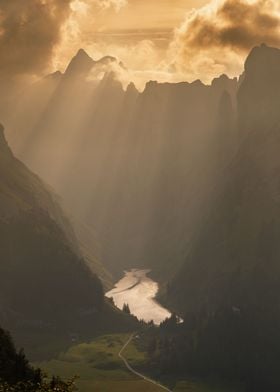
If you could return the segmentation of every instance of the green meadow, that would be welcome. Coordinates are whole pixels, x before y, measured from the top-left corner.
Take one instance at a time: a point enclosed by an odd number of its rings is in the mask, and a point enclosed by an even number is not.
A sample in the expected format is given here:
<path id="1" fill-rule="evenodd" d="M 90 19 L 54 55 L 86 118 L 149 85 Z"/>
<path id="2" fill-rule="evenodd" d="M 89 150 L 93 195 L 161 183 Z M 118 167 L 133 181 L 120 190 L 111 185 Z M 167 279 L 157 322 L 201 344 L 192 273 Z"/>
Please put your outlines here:
<path id="1" fill-rule="evenodd" d="M 125 391 L 142 392 L 158 392 L 163 391 L 163 389 L 146 381 L 142 380 L 128 371 L 118 354 L 125 343 L 129 338 L 130 334 L 116 334 L 102 336 L 88 343 L 82 343 L 73 346 L 65 352 L 60 354 L 56 359 L 34 364 L 41 368 L 48 374 L 58 375 L 64 379 L 71 379 L 74 375 L 78 377 L 76 382 L 79 392 L 121 392 Z M 191 381 L 181 381 L 173 388 L 174 392 L 236 392 L 236 390 L 229 389 L 222 387 L 210 386 L 199 382 Z M 147 359 L 146 354 L 138 349 L 133 340 L 126 348 L 123 354 L 133 368 L 138 369 L 144 367 Z"/>
<path id="2" fill-rule="evenodd" d="M 94 391 L 107 392 L 121 392 L 125 391 L 146 392 L 156 392 L 161 390 L 161 389 L 147 382 L 136 377 L 128 371 L 122 361 L 117 355 L 131 334 L 119 334 L 117 335 L 106 335 L 96 339 L 92 342 L 79 344 L 72 347 L 64 353 L 62 353 L 55 359 L 49 361 L 36 364 L 42 368 L 47 374 L 53 374 L 61 376 L 63 378 L 70 378 L 74 375 L 78 376 L 77 385 L 80 392 L 90 392 Z M 145 363 L 146 358 L 144 353 L 139 352 L 133 342 L 125 349 L 125 355 L 127 359 L 132 366 L 138 367 Z"/>

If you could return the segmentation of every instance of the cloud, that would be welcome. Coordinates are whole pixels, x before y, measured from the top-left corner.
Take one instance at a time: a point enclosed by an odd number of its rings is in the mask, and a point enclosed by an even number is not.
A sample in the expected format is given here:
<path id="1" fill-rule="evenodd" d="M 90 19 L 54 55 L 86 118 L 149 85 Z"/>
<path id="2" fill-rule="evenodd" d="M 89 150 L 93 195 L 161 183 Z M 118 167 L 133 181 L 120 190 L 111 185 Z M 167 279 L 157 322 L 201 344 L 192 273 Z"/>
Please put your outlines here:
<path id="1" fill-rule="evenodd" d="M 160 59 L 153 43 L 147 40 L 142 40 L 137 45 L 128 47 L 122 47 L 120 52 L 120 46 L 114 46 L 110 47 L 110 53 L 118 54 L 115 61 L 97 64 L 93 68 L 88 78 L 91 81 L 98 81 L 102 79 L 106 73 L 113 73 L 116 79 L 120 81 L 125 89 L 131 81 L 133 82 L 139 91 L 143 91 L 147 82 L 151 80 L 155 80 L 159 82 L 178 82 L 183 79 L 183 75 L 173 73 L 168 70 L 165 63 L 161 63 Z M 136 67 L 125 67 L 119 59 L 129 58 L 133 57 L 136 63 Z M 140 64 L 137 62 L 143 61 L 143 57 L 147 59 L 146 65 L 146 69 L 141 69 Z M 98 57 L 103 57 L 101 53 L 97 49 L 93 51 L 100 54 Z"/>
<path id="2" fill-rule="evenodd" d="M 22 74 L 33 74 L 42 73 L 48 66 L 52 58 L 54 48 L 60 40 L 61 28 L 63 24 L 67 19 L 70 11 L 70 0 L 0 0 L 0 74 L 5 75 L 9 74 L 13 75 Z"/>
<path id="3" fill-rule="evenodd" d="M 92 26 L 97 10 L 103 10 L 111 8 L 117 12 L 127 4 L 126 0 L 0 0 L 0 75 L 10 75 L 11 76 L 24 74 L 41 75 L 56 63 L 56 51 L 64 46 L 68 46 L 65 51 L 69 56 L 67 52 L 73 43 L 77 41 L 77 45 L 81 45 L 80 39 L 81 31 L 84 22 L 87 21 L 87 29 Z M 84 35 L 88 34 L 87 30 Z"/>
<path id="4" fill-rule="evenodd" d="M 124 8 L 121 13 L 117 14 L 124 6 L 134 3 L 125 0 L 0 0 L 0 75 L 30 74 L 41 75 L 51 70 L 63 69 L 81 46 L 85 49 L 96 59 L 105 55 L 115 56 L 127 66 L 143 86 L 145 76 L 172 81 L 180 78 L 189 81 L 199 78 L 208 83 L 219 74 L 226 73 L 230 76 L 239 75 L 242 71 L 244 60 L 251 48 L 263 42 L 273 46 L 280 46 L 280 0 L 212 0 L 208 5 L 188 12 L 183 23 L 175 30 L 173 38 L 167 31 L 155 30 L 122 30 L 120 21 L 126 20 L 130 7 Z"/>
<path id="5" fill-rule="evenodd" d="M 114 8 L 117 12 L 127 4 L 127 0 L 93 0 L 93 3 L 95 3 L 100 7 L 104 9 L 110 8 L 110 7 Z"/>
<path id="6" fill-rule="evenodd" d="M 127 0 L 72 0 L 71 7 L 72 10 L 77 12 L 86 13 L 90 8 L 91 7 L 97 7 L 97 8 L 105 10 L 111 8 L 118 12 L 120 9 L 127 5 Z"/>
<path id="7" fill-rule="evenodd" d="M 78 42 L 95 58 L 101 57 L 108 54 L 116 57 L 124 63 L 131 71 L 134 81 L 137 79 L 138 87 L 142 88 L 145 78 L 151 77 L 160 80 L 191 80 L 200 79 L 207 83 L 220 74 L 226 73 L 230 76 L 238 76 L 242 71 L 245 58 L 252 47 L 263 42 L 275 46 L 280 46 L 280 0 L 211 0 L 207 5 L 188 12 L 183 23 L 175 30 L 173 38 L 165 35 L 154 37 L 153 33 L 147 31 L 147 37 L 137 36 L 132 31 L 128 34 L 103 34 L 103 27 L 100 21 L 104 8 L 111 7 L 111 20 L 116 20 L 112 12 L 118 10 L 127 2 L 123 0 L 74 0 L 79 6 L 70 19 L 71 29 L 64 35 L 68 40 L 68 46 L 65 42 L 63 46 L 66 55 L 62 57 L 60 52 L 58 58 L 66 59 L 70 51 L 79 49 L 73 46 L 73 42 Z M 92 24 L 101 26 L 100 30 L 92 31 Z M 76 39 L 72 34 L 76 34 Z"/>
<path id="8" fill-rule="evenodd" d="M 106 28 L 107 22 L 110 27 L 108 20 L 114 20 L 119 17 L 118 12 L 127 5 L 127 0 L 71 0 L 70 9 L 70 13 L 66 21 L 61 28 L 61 38 L 60 43 L 56 48 L 52 61 L 52 66 L 53 70 L 57 69 L 64 70 L 70 60 L 80 48 L 87 50 L 95 59 L 99 54 L 91 53 L 90 48 L 95 45 L 98 39 L 98 34 Z M 110 52 L 110 45 L 108 45 L 108 50 L 103 51 L 103 55 L 115 55 Z M 104 46 L 101 42 L 100 46 Z"/>
<path id="9" fill-rule="evenodd" d="M 108 54 L 116 58 L 125 65 L 125 69 L 118 67 L 116 63 L 111 64 L 112 70 L 125 87 L 129 82 L 133 81 L 139 90 L 143 90 L 144 87 L 147 81 L 151 80 L 166 81 L 179 81 L 179 76 L 168 72 L 166 63 L 162 60 L 164 56 L 157 46 L 152 40 L 146 39 L 142 39 L 137 42 L 133 41 L 127 41 L 120 43 L 112 44 L 105 42 L 97 42 L 87 47 L 88 53 L 97 59 L 98 59 Z"/>
<path id="10" fill-rule="evenodd" d="M 216 0 L 206 6 L 188 13 L 184 22 L 180 28 L 176 30 L 174 39 L 170 46 L 169 57 L 174 59 L 173 64 L 176 70 L 179 70 L 190 78 L 194 79 L 199 77 L 207 81 L 219 74 L 225 72 L 231 75 L 237 75 L 241 72 L 244 59 L 251 48 L 264 42 L 273 46 L 280 46 L 280 13 L 278 0 L 226 0 L 220 1 Z"/>

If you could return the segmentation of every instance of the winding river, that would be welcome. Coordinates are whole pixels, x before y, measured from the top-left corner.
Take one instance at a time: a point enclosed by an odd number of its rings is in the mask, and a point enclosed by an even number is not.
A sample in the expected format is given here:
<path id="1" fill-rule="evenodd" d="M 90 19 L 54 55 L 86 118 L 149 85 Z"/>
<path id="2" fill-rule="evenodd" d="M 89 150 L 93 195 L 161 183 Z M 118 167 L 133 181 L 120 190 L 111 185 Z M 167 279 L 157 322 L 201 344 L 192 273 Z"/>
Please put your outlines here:
<path id="1" fill-rule="evenodd" d="M 133 269 L 129 271 L 125 271 L 124 277 L 117 282 L 112 290 L 106 293 L 106 297 L 112 298 L 116 306 L 122 310 L 124 303 L 129 305 L 131 313 L 139 319 L 142 319 L 147 322 L 152 320 L 157 325 L 158 325 L 167 318 L 171 316 L 170 312 L 159 304 L 155 299 L 159 289 L 158 283 L 154 281 L 148 276 L 149 270 L 141 270 Z"/>

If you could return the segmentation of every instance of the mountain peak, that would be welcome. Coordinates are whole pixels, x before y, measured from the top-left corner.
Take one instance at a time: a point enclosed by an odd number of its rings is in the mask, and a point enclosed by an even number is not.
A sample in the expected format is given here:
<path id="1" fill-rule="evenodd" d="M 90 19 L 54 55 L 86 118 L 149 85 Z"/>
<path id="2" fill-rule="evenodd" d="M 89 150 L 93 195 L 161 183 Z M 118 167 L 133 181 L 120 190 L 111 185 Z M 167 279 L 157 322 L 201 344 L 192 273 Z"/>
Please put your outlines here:
<path id="1" fill-rule="evenodd" d="M 54 72 L 49 74 L 44 77 L 45 80 L 59 80 L 62 76 L 63 75 L 62 72 L 58 71 L 57 71 Z"/>
<path id="2" fill-rule="evenodd" d="M 65 76 L 66 75 L 72 74 L 70 75 L 77 74 L 75 75 L 85 74 L 89 72 L 95 63 L 93 59 L 86 53 L 84 49 L 79 49 L 77 53 L 72 59 L 69 64 L 65 72 Z"/>
<path id="3" fill-rule="evenodd" d="M 212 85 L 218 82 L 226 82 L 230 80 L 230 78 L 225 74 L 221 74 L 220 76 L 213 79 L 212 81 Z"/>
<path id="4" fill-rule="evenodd" d="M 77 52 L 76 56 L 88 56 L 86 52 L 83 48 L 80 48 Z"/>
<path id="5" fill-rule="evenodd" d="M 126 92 L 129 94 L 134 94 L 136 93 L 137 95 L 138 91 L 134 83 L 132 82 L 130 82 L 127 87 Z"/>
<path id="6" fill-rule="evenodd" d="M 256 71 L 269 70 L 274 73 L 279 73 L 280 57 L 280 50 L 274 47 L 270 47 L 263 43 L 259 46 L 254 47 L 249 54 L 245 63 L 245 72 L 256 70 Z"/>
<path id="7" fill-rule="evenodd" d="M 267 129 L 277 123 L 279 115 L 278 103 L 280 98 L 280 77 L 279 73 L 280 65 L 280 50 L 263 44 L 252 49 L 245 63 L 245 72 L 238 93 L 238 99 L 240 110 L 240 119 L 243 129 Z"/>
<path id="8" fill-rule="evenodd" d="M 222 91 L 226 91 L 233 95 L 237 93 L 236 92 L 238 88 L 238 79 L 236 78 L 231 79 L 225 74 L 223 74 L 218 77 L 213 79 L 211 85 L 213 88 Z"/>
<path id="9" fill-rule="evenodd" d="M 86 62 L 86 61 L 92 64 L 93 62 L 94 64 L 94 61 L 87 53 L 84 49 L 80 48 L 76 54 L 73 59 L 74 60 L 82 62 Z"/>

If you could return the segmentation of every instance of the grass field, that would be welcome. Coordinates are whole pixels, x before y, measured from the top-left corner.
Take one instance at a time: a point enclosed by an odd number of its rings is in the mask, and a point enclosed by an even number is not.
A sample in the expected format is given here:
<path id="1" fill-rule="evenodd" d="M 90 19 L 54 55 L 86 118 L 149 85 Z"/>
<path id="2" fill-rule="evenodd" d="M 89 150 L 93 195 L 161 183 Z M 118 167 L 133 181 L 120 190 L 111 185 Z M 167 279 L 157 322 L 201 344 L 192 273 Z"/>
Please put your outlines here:
<path id="1" fill-rule="evenodd" d="M 60 354 L 58 358 L 50 361 L 35 364 L 40 367 L 48 374 L 53 374 L 61 376 L 63 378 L 70 378 L 74 375 L 80 376 L 77 383 L 80 392 L 122 392 L 126 391 L 143 392 L 159 392 L 161 389 L 137 378 L 128 372 L 118 355 L 120 350 L 129 337 L 129 334 L 122 334 L 118 335 L 109 335 L 103 336 L 89 343 L 85 343 L 74 346 L 64 353 Z M 145 354 L 138 351 L 132 342 L 127 348 L 125 352 L 126 357 L 133 366 L 138 366 L 145 362 Z"/>
<path id="2" fill-rule="evenodd" d="M 163 389 L 136 377 L 128 371 L 122 361 L 118 356 L 120 350 L 128 339 L 131 334 L 116 334 L 112 335 L 106 335 L 98 338 L 89 343 L 83 343 L 72 347 L 65 352 L 60 354 L 57 359 L 35 364 L 44 370 L 49 375 L 57 375 L 65 379 L 71 378 L 75 375 L 79 377 L 77 384 L 80 392 L 158 392 L 163 391 Z M 191 381 L 180 382 L 173 388 L 174 392 L 237 392 L 236 390 L 209 386 L 202 383 Z M 132 366 L 137 368 L 142 366 L 146 361 L 146 356 L 144 352 L 139 351 L 133 341 L 127 347 L 123 354 Z"/>

